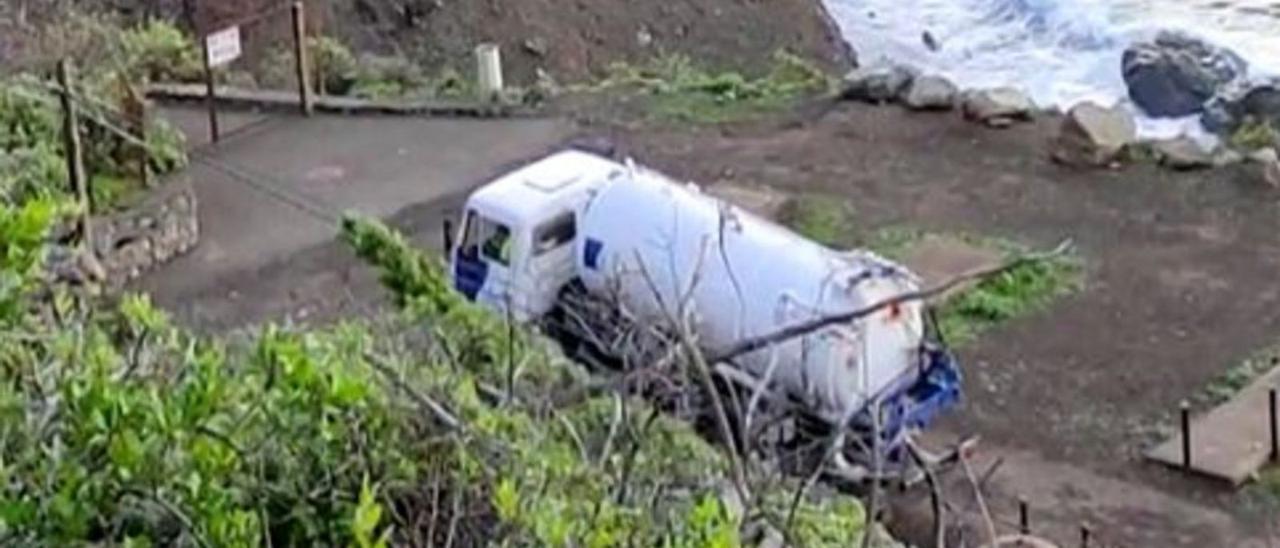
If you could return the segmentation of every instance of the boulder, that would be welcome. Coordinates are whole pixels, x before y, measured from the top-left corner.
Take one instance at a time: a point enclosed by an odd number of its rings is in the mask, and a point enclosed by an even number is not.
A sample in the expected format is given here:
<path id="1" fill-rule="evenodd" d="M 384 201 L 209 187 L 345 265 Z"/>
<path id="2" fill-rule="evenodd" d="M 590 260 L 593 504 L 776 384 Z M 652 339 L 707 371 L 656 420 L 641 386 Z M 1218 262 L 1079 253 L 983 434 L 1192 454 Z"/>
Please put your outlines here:
<path id="1" fill-rule="evenodd" d="M 1252 155 L 1249 158 L 1261 166 L 1262 174 L 1262 180 L 1269 185 L 1275 188 L 1280 188 L 1280 154 L 1278 154 L 1276 149 L 1264 149 Z"/>
<path id="2" fill-rule="evenodd" d="M 1257 82 L 1238 82 L 1223 89 L 1205 105 L 1205 109 L 1200 118 L 1202 125 L 1210 131 L 1223 136 L 1229 135 L 1237 130 L 1249 119 L 1270 124 L 1273 128 L 1280 128 L 1280 78 Z"/>
<path id="3" fill-rule="evenodd" d="M 904 91 L 900 100 L 907 107 L 916 110 L 948 110 L 953 109 L 958 89 L 954 84 L 945 78 L 931 75 L 915 78 L 912 82 Z"/>
<path id="4" fill-rule="evenodd" d="M 1160 164 L 1178 170 L 1189 170 L 1214 166 L 1214 157 L 1211 152 L 1206 150 L 1194 140 L 1184 137 L 1154 141 L 1151 146 Z"/>
<path id="5" fill-rule="evenodd" d="M 847 100 L 857 100 L 872 103 L 881 104 L 892 101 L 900 95 L 914 80 L 915 74 L 913 70 L 899 65 L 881 65 L 854 69 L 844 77 L 844 86 L 841 97 Z"/>
<path id="6" fill-rule="evenodd" d="M 1280 188 L 1280 160 L 1273 159 L 1263 165 L 1263 181 L 1275 188 Z"/>
<path id="7" fill-rule="evenodd" d="M 1147 114 L 1154 117 L 1181 117 L 1203 112 L 1207 102 L 1229 83 L 1244 75 L 1248 66 L 1240 56 L 1230 50 L 1214 46 L 1184 33 L 1163 31 L 1152 41 L 1135 43 L 1126 49 L 1122 57 L 1122 72 L 1131 100 Z"/>
<path id="8" fill-rule="evenodd" d="M 1005 127 L 1015 120 L 1030 120 L 1034 105 L 1028 97 L 1017 89 L 1004 87 L 970 92 L 966 94 L 963 100 L 963 111 L 966 118 L 995 127 Z"/>
<path id="9" fill-rule="evenodd" d="M 1136 140 L 1136 124 L 1130 115 L 1119 107 L 1107 108 L 1092 102 L 1085 102 L 1073 106 L 1064 118 L 1054 145 L 1052 155 L 1055 160 L 1068 165 L 1091 166 L 1106 166 L 1115 161 L 1124 149 Z"/>

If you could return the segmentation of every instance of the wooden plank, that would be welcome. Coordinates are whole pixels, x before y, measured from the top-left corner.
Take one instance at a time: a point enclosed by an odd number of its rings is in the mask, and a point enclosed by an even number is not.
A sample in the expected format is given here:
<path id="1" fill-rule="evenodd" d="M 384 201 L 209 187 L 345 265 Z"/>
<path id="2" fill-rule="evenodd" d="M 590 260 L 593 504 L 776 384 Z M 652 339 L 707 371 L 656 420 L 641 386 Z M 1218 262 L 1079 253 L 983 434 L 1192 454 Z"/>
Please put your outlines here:
<path id="1" fill-rule="evenodd" d="M 1226 481 L 1237 487 L 1248 480 L 1271 459 L 1271 434 L 1269 404 L 1269 390 L 1280 385 L 1280 367 L 1261 376 L 1230 400 L 1191 421 L 1190 428 L 1191 456 L 1190 471 Z M 1146 452 L 1146 457 L 1154 461 L 1183 469 L 1182 433 L 1178 432 L 1163 443 Z"/>

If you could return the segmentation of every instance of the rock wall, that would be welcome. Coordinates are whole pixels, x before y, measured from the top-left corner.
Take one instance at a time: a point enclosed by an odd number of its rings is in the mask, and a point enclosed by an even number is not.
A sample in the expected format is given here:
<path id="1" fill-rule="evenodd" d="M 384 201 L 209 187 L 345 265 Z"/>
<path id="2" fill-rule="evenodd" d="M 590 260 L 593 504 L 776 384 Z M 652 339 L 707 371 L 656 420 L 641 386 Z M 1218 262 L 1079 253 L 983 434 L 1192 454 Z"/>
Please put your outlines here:
<path id="1" fill-rule="evenodd" d="M 199 242 L 198 202 L 189 181 L 180 180 L 170 182 L 134 207 L 119 213 L 94 219 L 94 249 L 107 285 L 118 286 L 187 252 Z"/>

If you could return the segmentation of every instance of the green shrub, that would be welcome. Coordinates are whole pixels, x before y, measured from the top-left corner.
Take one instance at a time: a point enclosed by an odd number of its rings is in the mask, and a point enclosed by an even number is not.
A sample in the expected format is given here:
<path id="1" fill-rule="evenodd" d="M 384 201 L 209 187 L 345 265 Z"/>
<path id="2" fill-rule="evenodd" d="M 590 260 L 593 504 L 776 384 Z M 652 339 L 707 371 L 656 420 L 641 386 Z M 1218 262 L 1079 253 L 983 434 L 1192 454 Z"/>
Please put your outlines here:
<path id="1" fill-rule="evenodd" d="M 1280 147 L 1280 130 L 1273 128 L 1269 122 L 1260 120 L 1250 117 L 1230 135 L 1230 142 L 1236 149 L 1251 151 L 1271 147 Z"/>
<path id="2" fill-rule="evenodd" d="M 428 80 L 420 67 L 403 57 L 369 55 L 365 55 L 360 58 L 354 71 L 353 82 L 349 94 L 354 96 L 375 99 L 402 97 L 417 92 L 422 92 L 428 84 Z"/>
<path id="3" fill-rule="evenodd" d="M 124 31 L 121 40 L 121 47 L 125 57 L 125 64 L 135 79 L 165 82 L 197 82 L 202 80 L 203 68 L 199 49 L 191 37 L 170 23 L 158 20 L 153 20 L 143 25 Z"/>

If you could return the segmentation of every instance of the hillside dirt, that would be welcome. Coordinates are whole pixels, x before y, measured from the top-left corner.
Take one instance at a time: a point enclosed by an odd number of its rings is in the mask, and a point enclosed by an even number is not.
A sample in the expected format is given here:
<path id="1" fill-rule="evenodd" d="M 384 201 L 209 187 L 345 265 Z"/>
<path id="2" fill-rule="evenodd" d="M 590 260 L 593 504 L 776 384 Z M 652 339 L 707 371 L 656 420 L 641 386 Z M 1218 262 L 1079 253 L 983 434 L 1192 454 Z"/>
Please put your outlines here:
<path id="1" fill-rule="evenodd" d="M 708 65 L 752 71 L 766 66 L 772 53 L 782 48 L 832 67 L 846 66 L 853 56 L 819 2 L 812 0 L 672 0 L 638 2 L 634 0 L 345 0 L 329 2 L 324 31 L 341 36 L 358 49 L 400 53 L 433 67 L 446 66 L 470 70 L 475 45 L 482 42 L 501 43 L 507 75 L 518 85 L 533 84 L 538 67 L 562 82 L 580 81 L 618 61 L 641 62 L 666 54 L 684 54 Z"/>
<path id="2" fill-rule="evenodd" d="M 577 114 L 593 130 L 618 142 L 623 150 L 678 177 L 704 184 L 762 185 L 793 194 L 817 193 L 846 200 L 862 228 L 899 227 L 1000 237 L 1046 248 L 1070 238 L 1086 265 L 1085 288 L 1041 312 L 1000 327 L 958 351 L 966 377 L 965 402 L 939 429 L 942 437 L 979 436 L 986 450 L 1018 456 L 1003 472 L 1026 481 L 1001 482 L 1007 516 L 1020 483 L 1037 490 L 1066 463 L 1091 480 L 1054 486 L 1065 491 L 1030 493 L 1071 524 L 1087 520 L 1125 546 L 1205 546 L 1216 540 L 1235 546 L 1263 513 L 1228 487 L 1189 477 L 1143 461 L 1139 452 L 1168 433 L 1180 401 L 1198 394 L 1217 376 L 1274 341 L 1280 330 L 1280 292 L 1274 277 L 1280 266 L 1280 197 L 1250 166 L 1177 173 L 1145 163 L 1114 170 L 1073 170 L 1051 163 L 1047 154 L 1059 120 L 1051 116 L 1001 132 L 967 123 L 957 114 L 910 113 L 899 108 L 821 101 L 769 121 L 700 128 L 619 120 L 614 109 Z M 1108 478 L 1142 487 L 1151 496 L 1171 496 L 1168 508 L 1189 501 L 1193 511 L 1162 513 L 1160 503 L 1125 509 L 1122 502 L 1068 493 L 1086 483 L 1108 485 Z M 1211 526 L 1178 516 L 1213 515 Z M 1168 535 L 1147 536 L 1164 527 Z"/>

